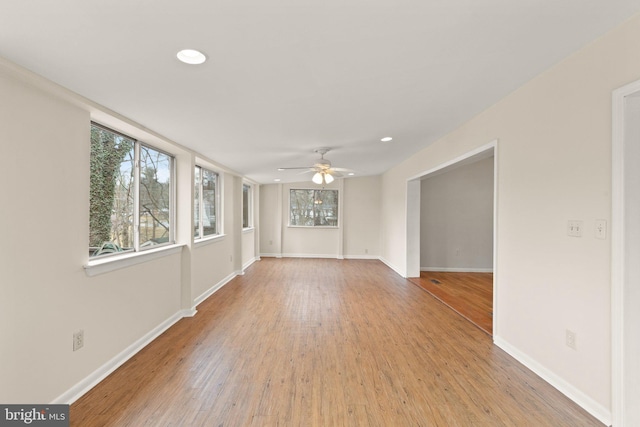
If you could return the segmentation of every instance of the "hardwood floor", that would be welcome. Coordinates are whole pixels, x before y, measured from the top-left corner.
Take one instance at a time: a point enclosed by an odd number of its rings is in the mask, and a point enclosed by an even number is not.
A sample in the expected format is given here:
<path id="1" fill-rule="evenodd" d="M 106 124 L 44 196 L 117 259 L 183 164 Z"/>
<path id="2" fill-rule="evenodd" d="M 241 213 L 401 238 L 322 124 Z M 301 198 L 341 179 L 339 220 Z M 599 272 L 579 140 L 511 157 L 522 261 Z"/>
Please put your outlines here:
<path id="1" fill-rule="evenodd" d="M 474 426 L 602 426 L 598 421 L 491 343 L 490 337 L 407 280 L 403 279 L 380 262 L 367 260 L 267 259 L 259 261 L 200 305 L 196 317 L 183 319 L 71 406 L 71 426 Z"/>
<path id="2" fill-rule="evenodd" d="M 421 287 L 455 311 L 492 336 L 493 322 L 493 273 L 428 272 L 422 271 L 419 278 L 410 278 L 409 280 Z"/>

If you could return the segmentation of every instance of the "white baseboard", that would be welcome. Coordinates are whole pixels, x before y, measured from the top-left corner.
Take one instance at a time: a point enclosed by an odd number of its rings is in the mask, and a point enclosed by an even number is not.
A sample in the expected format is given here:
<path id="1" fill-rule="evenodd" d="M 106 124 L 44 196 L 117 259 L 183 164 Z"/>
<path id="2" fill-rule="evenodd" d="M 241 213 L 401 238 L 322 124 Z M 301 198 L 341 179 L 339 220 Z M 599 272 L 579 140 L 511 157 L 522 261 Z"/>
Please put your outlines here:
<path id="1" fill-rule="evenodd" d="M 371 255 L 365 254 L 367 255 L 344 255 L 343 259 L 352 259 L 359 260 L 357 259 L 368 260 L 380 260 L 380 257 L 376 255 Z"/>
<path id="2" fill-rule="evenodd" d="M 293 258 L 312 258 L 333 259 L 338 259 L 338 255 L 336 254 L 306 254 L 288 253 L 284 253 L 283 252 L 282 257 Z"/>
<path id="3" fill-rule="evenodd" d="M 192 317 L 195 313 L 195 309 L 188 309 L 179 311 L 129 346 L 113 358 L 51 402 L 53 404 L 71 404 L 81 397 L 146 346 L 178 321 L 184 317 Z"/>
<path id="4" fill-rule="evenodd" d="M 403 278 L 407 278 L 407 276 L 406 271 L 395 266 L 383 257 L 379 257 L 380 261 L 381 261 L 386 265 L 393 270 Z"/>
<path id="5" fill-rule="evenodd" d="M 282 258 L 311 258 L 334 259 L 351 259 L 376 260 L 380 260 L 380 257 L 376 255 L 346 255 L 340 256 L 336 254 L 294 254 L 290 253 L 282 254 L 276 254 L 264 253 L 260 255 L 263 257 Z"/>
<path id="6" fill-rule="evenodd" d="M 282 258 L 282 254 L 278 253 L 262 253 L 261 252 L 260 257 L 273 258 Z"/>
<path id="7" fill-rule="evenodd" d="M 421 271 L 436 272 L 464 272 L 487 273 L 493 273 L 493 268 L 479 268 L 471 267 L 467 268 L 463 267 L 453 267 L 455 268 L 447 267 L 421 267 L 420 269 Z"/>
<path id="8" fill-rule="evenodd" d="M 286 253 L 280 254 L 261 254 L 262 257 L 288 258 L 312 258 L 333 259 L 339 259 L 339 256 L 336 254 L 308 254 Z"/>
<path id="9" fill-rule="evenodd" d="M 611 411 L 601 405 L 566 381 L 502 339 L 497 336 L 493 336 L 494 344 L 499 347 L 547 382 L 607 426 L 611 426 Z"/>
<path id="10" fill-rule="evenodd" d="M 260 258 L 259 257 L 255 257 L 253 258 L 244 264 L 243 263 L 242 269 L 244 275 L 244 270 L 245 270 L 249 267 L 255 262 L 260 260 Z"/>
<path id="11" fill-rule="evenodd" d="M 205 300 L 214 293 L 225 285 L 239 274 L 235 272 L 230 274 L 226 277 L 199 296 L 194 300 L 194 306 L 197 306 Z"/>

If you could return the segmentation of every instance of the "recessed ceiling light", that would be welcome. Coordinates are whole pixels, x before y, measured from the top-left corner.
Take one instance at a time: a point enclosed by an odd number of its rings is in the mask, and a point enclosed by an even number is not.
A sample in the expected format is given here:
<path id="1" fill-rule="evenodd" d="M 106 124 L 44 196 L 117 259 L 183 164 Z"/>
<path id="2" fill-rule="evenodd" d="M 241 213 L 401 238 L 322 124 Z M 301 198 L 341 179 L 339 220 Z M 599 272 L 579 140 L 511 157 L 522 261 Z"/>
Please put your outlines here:
<path id="1" fill-rule="evenodd" d="M 273 180 L 276 182 L 280 182 L 282 180 L 278 178 Z"/>
<path id="2" fill-rule="evenodd" d="M 356 174 L 352 172 L 351 172 L 347 174 L 349 175 L 347 176 L 353 176 Z"/>
<path id="3" fill-rule="evenodd" d="M 284 171 L 286 169 L 282 168 L 279 168 L 276 170 L 280 171 Z"/>
<path id="4" fill-rule="evenodd" d="M 203 64 L 206 60 L 206 56 L 201 52 L 196 50 L 190 49 L 185 49 L 177 52 L 177 58 L 181 61 L 187 64 L 194 65 Z"/>
<path id="5" fill-rule="evenodd" d="M 381 141 L 384 142 L 388 142 L 392 140 L 394 138 L 390 137 L 385 137 L 381 138 Z"/>

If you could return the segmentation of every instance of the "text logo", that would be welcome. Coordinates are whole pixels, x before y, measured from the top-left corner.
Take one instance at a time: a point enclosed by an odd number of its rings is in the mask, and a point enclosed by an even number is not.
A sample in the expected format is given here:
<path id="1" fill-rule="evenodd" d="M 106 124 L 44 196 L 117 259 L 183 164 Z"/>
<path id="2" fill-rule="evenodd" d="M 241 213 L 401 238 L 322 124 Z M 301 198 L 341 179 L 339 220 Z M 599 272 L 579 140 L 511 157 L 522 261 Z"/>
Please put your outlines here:
<path id="1" fill-rule="evenodd" d="M 10 405 L 0 405 L 0 427 L 32 426 L 43 427 L 69 427 L 69 405 L 20 405 L 12 404 Z"/>

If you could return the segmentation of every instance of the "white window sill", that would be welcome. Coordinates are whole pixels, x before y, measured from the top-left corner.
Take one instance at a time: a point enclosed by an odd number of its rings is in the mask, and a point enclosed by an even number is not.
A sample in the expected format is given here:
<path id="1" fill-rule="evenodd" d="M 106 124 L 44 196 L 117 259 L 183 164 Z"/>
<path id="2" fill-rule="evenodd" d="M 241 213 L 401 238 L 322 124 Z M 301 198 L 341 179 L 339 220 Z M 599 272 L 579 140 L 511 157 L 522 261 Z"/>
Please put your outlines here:
<path id="1" fill-rule="evenodd" d="M 218 235 L 207 236 L 201 239 L 195 240 L 194 241 L 194 247 L 198 247 L 203 246 L 224 240 L 226 236 L 225 234 L 216 234 Z"/>
<path id="2" fill-rule="evenodd" d="M 242 232 L 245 233 L 249 233 L 255 231 L 255 228 L 253 227 L 246 227 L 248 228 L 243 228 Z"/>
<path id="3" fill-rule="evenodd" d="M 309 229 L 338 229 L 341 227 L 339 226 L 301 226 L 289 225 L 286 227 L 290 228 Z"/>
<path id="4" fill-rule="evenodd" d="M 174 244 L 155 249 L 150 249 L 139 252 L 133 252 L 96 259 L 92 259 L 84 266 L 85 272 L 88 276 L 94 276 L 124 268 L 163 257 L 181 252 L 183 245 L 176 245 Z"/>

